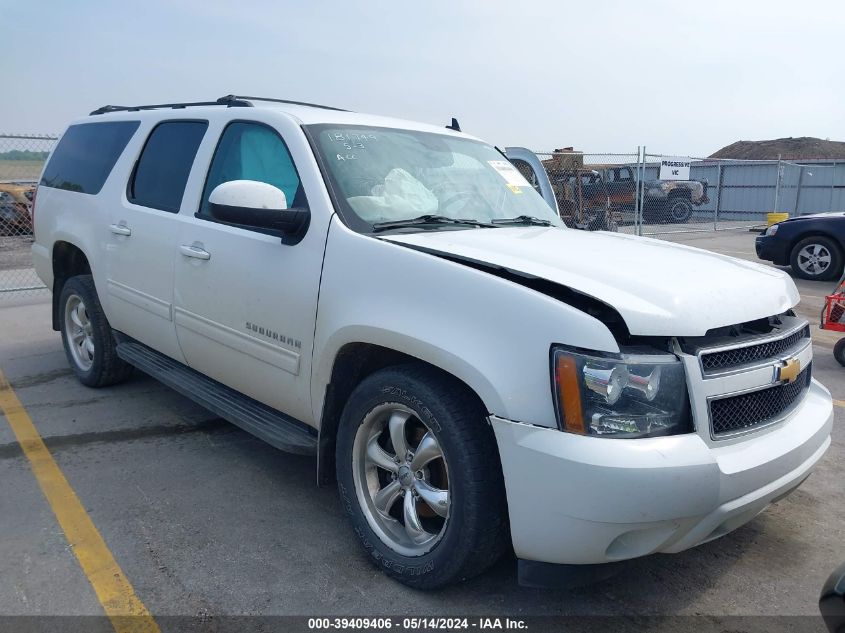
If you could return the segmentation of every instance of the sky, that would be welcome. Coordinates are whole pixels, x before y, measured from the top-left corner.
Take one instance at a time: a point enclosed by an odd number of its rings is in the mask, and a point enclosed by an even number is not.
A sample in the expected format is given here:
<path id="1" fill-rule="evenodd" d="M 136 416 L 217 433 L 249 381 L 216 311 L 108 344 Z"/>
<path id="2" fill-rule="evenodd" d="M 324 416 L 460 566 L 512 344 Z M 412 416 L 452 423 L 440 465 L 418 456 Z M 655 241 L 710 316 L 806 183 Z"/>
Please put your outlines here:
<path id="1" fill-rule="evenodd" d="M 178 0 L 133 2 L 0 0 L 0 75 L 5 81 L 0 105 L 0 133 L 61 133 L 68 121 L 103 105 L 207 100 L 231 93 L 300 100 L 444 125 L 457 116 L 463 130 L 500 146 L 521 145 L 540 152 L 570 145 L 587 152 L 632 153 L 642 144 L 650 154 L 705 156 L 734 141 L 806 135 L 845 141 L 845 121 L 842 40 L 845 35 L 845 4 L 839 0 L 713 0 L 690 2 L 685 0 L 479 1 L 463 0 L 415 2 L 392 1 Z"/>

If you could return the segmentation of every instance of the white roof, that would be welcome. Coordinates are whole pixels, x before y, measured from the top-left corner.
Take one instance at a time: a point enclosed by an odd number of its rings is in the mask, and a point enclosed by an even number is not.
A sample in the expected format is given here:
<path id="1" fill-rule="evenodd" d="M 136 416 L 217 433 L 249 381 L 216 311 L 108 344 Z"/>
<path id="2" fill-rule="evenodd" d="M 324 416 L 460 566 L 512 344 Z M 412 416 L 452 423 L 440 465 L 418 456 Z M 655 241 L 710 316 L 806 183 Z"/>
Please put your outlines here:
<path id="1" fill-rule="evenodd" d="M 304 125 L 319 124 L 358 125 L 404 129 L 437 133 L 441 134 L 469 136 L 446 128 L 445 125 L 434 125 L 385 116 L 337 110 L 324 107 L 246 99 L 255 109 L 270 110 L 285 114 Z M 208 106 L 190 106 L 183 108 L 160 108 L 145 110 L 122 110 L 94 115 L 77 120 L 73 123 L 94 122 L 100 120 L 133 119 L 194 118 L 204 116 L 216 117 L 225 111 L 233 113 L 233 118 L 244 118 L 249 108 L 212 105 Z"/>

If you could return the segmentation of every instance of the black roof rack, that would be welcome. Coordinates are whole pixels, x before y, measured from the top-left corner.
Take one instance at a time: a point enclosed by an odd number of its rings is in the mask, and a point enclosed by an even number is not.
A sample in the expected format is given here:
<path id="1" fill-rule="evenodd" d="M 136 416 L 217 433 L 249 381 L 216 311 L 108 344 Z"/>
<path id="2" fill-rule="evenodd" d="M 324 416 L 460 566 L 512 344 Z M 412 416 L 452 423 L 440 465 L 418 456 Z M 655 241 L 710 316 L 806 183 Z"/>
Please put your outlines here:
<path id="1" fill-rule="evenodd" d="M 250 101 L 262 101 L 287 104 L 294 105 L 298 105 L 336 111 L 347 112 L 347 110 L 335 107 L 311 103 L 273 98 L 235 95 L 227 95 L 226 97 L 222 97 L 221 100 L 228 99 Z"/>
<path id="2" fill-rule="evenodd" d="M 249 97 L 233 95 L 227 95 L 214 101 L 194 102 L 127 106 L 109 105 L 103 106 L 91 112 L 90 116 L 114 112 L 132 112 L 144 110 L 169 109 L 181 109 L 189 107 L 206 106 L 213 106 L 217 105 L 229 107 L 253 107 L 251 101 L 263 101 L 305 106 L 337 111 L 347 111 L 339 108 L 303 102 L 263 97 Z"/>
<path id="3" fill-rule="evenodd" d="M 233 97 L 230 95 L 219 99 L 215 101 L 156 104 L 146 105 L 128 106 L 106 105 L 95 110 L 90 113 L 91 116 L 113 112 L 129 112 L 145 110 L 166 109 L 180 109 L 189 107 L 204 106 L 224 105 L 228 107 L 250 107 L 253 105 L 247 101 Z"/>

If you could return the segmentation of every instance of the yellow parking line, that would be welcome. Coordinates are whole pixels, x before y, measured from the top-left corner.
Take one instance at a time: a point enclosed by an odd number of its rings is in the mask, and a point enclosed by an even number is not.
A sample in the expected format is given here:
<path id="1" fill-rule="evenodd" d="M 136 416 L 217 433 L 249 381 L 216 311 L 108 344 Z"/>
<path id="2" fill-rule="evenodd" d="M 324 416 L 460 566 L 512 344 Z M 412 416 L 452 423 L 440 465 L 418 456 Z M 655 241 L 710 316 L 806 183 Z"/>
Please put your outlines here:
<path id="1" fill-rule="evenodd" d="M 836 406 L 845 408 L 845 400 L 833 400 L 833 404 Z"/>
<path id="2" fill-rule="evenodd" d="M 30 463 L 31 468 L 80 565 L 117 633 L 159 633 L 159 629 L 152 616 L 138 597 L 75 493 L 44 443 L 30 418 L 6 379 L 0 370 L 0 407 Z"/>

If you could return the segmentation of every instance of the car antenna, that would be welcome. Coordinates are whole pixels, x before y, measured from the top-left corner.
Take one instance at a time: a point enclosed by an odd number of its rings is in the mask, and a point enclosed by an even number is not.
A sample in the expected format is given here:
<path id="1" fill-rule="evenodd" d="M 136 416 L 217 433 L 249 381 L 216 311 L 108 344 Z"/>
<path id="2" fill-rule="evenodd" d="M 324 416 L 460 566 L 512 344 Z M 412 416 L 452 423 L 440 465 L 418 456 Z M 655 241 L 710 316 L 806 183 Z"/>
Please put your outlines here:
<path id="1" fill-rule="evenodd" d="M 458 132 L 461 132 L 461 129 L 457 119 L 454 117 L 452 117 L 450 125 L 444 126 L 448 129 L 451 129 Z"/>

